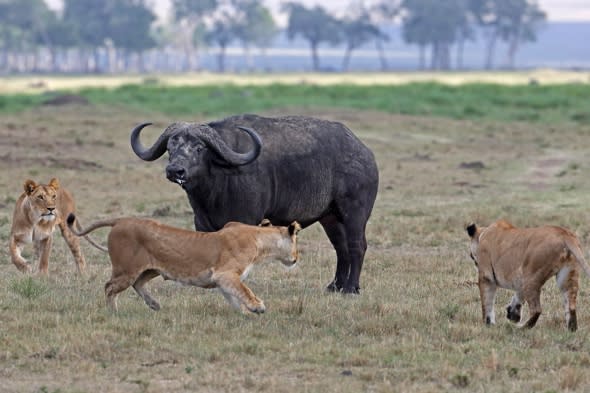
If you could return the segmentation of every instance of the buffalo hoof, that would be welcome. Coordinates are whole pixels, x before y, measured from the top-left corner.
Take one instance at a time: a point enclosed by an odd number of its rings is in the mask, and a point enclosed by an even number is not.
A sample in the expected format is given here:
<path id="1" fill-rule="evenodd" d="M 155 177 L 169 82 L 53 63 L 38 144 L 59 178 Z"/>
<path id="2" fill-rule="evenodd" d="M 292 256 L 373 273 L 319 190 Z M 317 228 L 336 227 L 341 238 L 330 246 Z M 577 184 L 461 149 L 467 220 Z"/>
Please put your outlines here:
<path id="1" fill-rule="evenodd" d="M 338 283 L 337 285 L 336 280 L 333 280 L 326 288 L 326 290 L 329 292 L 339 292 L 343 289 L 342 288 Z"/>
<path id="2" fill-rule="evenodd" d="M 342 293 L 347 294 L 359 295 L 360 293 L 360 288 L 358 287 L 347 287 L 342 289 Z"/>

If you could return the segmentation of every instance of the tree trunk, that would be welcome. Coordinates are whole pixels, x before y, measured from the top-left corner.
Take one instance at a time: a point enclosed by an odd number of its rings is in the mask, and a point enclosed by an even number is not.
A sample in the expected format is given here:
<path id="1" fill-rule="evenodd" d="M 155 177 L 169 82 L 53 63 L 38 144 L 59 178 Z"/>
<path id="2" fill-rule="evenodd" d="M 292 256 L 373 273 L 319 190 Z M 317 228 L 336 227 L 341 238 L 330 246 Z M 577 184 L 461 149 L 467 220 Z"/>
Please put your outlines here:
<path id="1" fill-rule="evenodd" d="M 346 72 L 347 71 L 348 71 L 350 59 L 352 51 L 351 45 L 350 47 L 349 44 L 346 48 L 342 64 L 342 71 Z"/>
<path id="2" fill-rule="evenodd" d="M 419 49 L 419 69 L 422 71 L 424 71 L 426 66 L 426 46 L 422 44 L 420 44 Z"/>
<path id="3" fill-rule="evenodd" d="M 226 47 L 224 46 L 220 46 L 220 48 L 218 56 L 218 70 L 220 73 L 224 73 L 225 71 L 225 53 Z"/>
<path id="4" fill-rule="evenodd" d="M 495 48 L 498 35 L 498 29 L 495 25 L 488 40 L 486 51 L 485 69 L 489 70 L 493 68 L 493 64 L 494 58 Z"/>
<path id="5" fill-rule="evenodd" d="M 386 60 L 382 41 L 379 37 L 376 41 L 376 46 L 379 56 L 382 71 L 386 71 L 388 68 L 387 60 Z"/>
<path id="6" fill-rule="evenodd" d="M 456 69 L 459 70 L 463 69 L 463 59 L 464 47 L 465 39 L 463 35 L 464 34 L 461 34 L 457 42 L 456 64 Z"/>
<path id="7" fill-rule="evenodd" d="M 319 71 L 320 67 L 319 62 L 318 51 L 318 47 L 317 49 L 318 43 L 316 42 L 311 42 L 312 62 L 314 71 Z"/>

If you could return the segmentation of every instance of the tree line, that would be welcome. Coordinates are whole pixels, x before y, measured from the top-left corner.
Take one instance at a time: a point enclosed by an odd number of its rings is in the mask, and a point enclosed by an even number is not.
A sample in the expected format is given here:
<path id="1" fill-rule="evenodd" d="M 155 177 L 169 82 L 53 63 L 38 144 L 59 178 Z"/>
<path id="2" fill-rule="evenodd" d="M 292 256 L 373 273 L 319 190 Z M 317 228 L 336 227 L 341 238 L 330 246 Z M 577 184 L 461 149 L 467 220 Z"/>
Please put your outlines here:
<path id="1" fill-rule="evenodd" d="M 269 9 L 262 0 L 172 0 L 171 20 L 158 24 L 155 13 L 144 0 L 64 0 L 62 10 L 54 11 L 42 0 L 0 0 L 0 73 L 31 72 L 96 72 L 100 73 L 162 71 L 193 71 L 201 69 L 199 53 L 205 48 L 216 48 L 217 71 L 224 72 L 227 47 L 237 44 L 243 48 L 248 68 L 253 68 L 251 53 L 252 48 L 268 49 L 281 31 Z M 536 40 L 537 33 L 547 16 L 535 0 L 377 0 L 367 6 L 361 1 L 351 3 L 343 17 L 336 17 L 320 6 L 308 7 L 294 1 L 283 2 L 281 11 L 287 15 L 286 37 L 290 40 L 303 39 L 309 46 L 313 69 L 321 70 L 319 47 L 323 45 L 344 47 L 341 69 L 347 71 L 355 50 L 366 45 L 375 45 L 382 70 L 389 69 L 383 44 L 394 38 L 385 33 L 382 26 L 396 22 L 401 23 L 402 40 L 419 48 L 419 69 L 444 70 L 463 67 L 463 48 L 467 41 L 484 40 L 486 51 L 482 66 L 488 70 L 495 66 L 496 45 L 501 41 L 507 44 L 506 66 L 514 68 L 516 55 L 522 44 Z"/>

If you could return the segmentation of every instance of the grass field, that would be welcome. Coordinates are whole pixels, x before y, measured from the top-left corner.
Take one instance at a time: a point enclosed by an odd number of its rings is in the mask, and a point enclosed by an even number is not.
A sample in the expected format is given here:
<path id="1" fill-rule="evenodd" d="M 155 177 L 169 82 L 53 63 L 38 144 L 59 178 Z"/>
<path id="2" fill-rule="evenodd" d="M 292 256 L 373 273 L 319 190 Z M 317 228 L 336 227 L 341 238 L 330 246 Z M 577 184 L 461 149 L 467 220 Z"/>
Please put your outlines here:
<path id="1" fill-rule="evenodd" d="M 544 311 L 535 329 L 523 331 L 504 318 L 503 308 L 512 294 L 500 289 L 497 301 L 497 325 L 489 328 L 482 324 L 475 270 L 468 254 L 468 239 L 463 227 L 472 221 L 485 225 L 503 216 L 520 226 L 559 224 L 576 231 L 586 250 L 590 250 L 590 132 L 588 86 L 560 86 L 544 91 L 562 103 L 534 108 L 533 94 L 524 87 L 521 101 L 489 98 L 511 96 L 497 86 L 469 86 L 453 91 L 428 83 L 442 94 L 439 107 L 451 108 L 447 94 L 472 95 L 473 107 L 482 114 L 491 106 L 495 115 L 457 117 L 449 110 L 426 114 L 401 114 L 381 108 L 352 107 L 338 90 L 317 88 L 317 96 L 332 96 L 332 101 L 316 105 L 297 104 L 297 90 L 281 105 L 246 108 L 267 115 L 306 114 L 345 122 L 375 153 L 380 172 L 380 190 L 367 233 L 369 246 L 361 278 L 361 296 L 330 294 L 323 290 L 335 272 L 335 253 L 317 224 L 301 232 L 301 259 L 298 267 L 288 271 L 277 264 L 258 266 L 246 282 L 265 302 L 268 312 L 258 317 L 236 313 L 217 291 L 180 286 L 157 279 L 148 284 L 163 308 L 153 313 L 131 289 L 120 295 L 118 315 L 106 311 L 103 288 L 111 273 L 108 257 L 85 242 L 81 244 L 89 265 L 86 277 L 79 277 L 63 238 L 56 232 L 48 277 L 24 276 L 11 264 L 7 248 L 13 206 L 27 177 L 46 182 L 55 175 L 74 193 L 82 223 L 119 215 L 149 216 L 171 225 L 192 228 L 191 210 L 183 190 L 164 179 L 165 158 L 151 163 L 140 161 L 129 148 L 129 132 L 138 122 L 153 121 L 143 137 L 146 144 L 173 120 L 209 121 L 239 109 L 239 101 L 203 110 L 200 105 L 177 112 L 143 107 L 139 101 L 109 103 L 103 90 L 83 91 L 92 104 L 75 106 L 34 106 L 38 96 L 17 110 L 2 111 L 0 118 L 0 238 L 5 246 L 0 249 L 0 392 L 360 392 L 523 392 L 587 391 L 590 381 L 590 279 L 582 277 L 578 311 L 579 331 L 570 334 L 564 326 L 561 299 L 553 279 L 547 283 L 542 296 Z M 519 105 L 539 115 L 519 120 L 502 113 L 521 113 Z M 367 87 L 366 101 L 388 93 L 377 87 Z M 166 109 L 176 90 L 159 97 Z M 14 95 L 3 96 L 7 107 L 13 108 Z M 106 239 L 106 230 L 95 232 L 94 239 Z M 232 87 L 228 87 L 216 101 L 221 104 Z M 423 95 L 412 97 L 418 107 Z"/>

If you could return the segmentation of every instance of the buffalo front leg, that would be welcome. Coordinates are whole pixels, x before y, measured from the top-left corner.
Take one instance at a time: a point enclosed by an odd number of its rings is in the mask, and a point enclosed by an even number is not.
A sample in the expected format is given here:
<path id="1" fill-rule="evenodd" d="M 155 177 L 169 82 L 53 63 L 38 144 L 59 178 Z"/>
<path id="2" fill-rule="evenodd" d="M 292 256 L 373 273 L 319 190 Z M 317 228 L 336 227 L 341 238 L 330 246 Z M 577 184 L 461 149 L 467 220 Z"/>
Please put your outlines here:
<path id="1" fill-rule="evenodd" d="M 241 310 L 243 305 L 249 311 L 256 313 L 264 313 L 266 309 L 264 304 L 246 285 L 241 282 L 239 275 L 232 273 L 224 273 L 213 277 L 212 278 L 228 302 L 236 308 Z"/>

